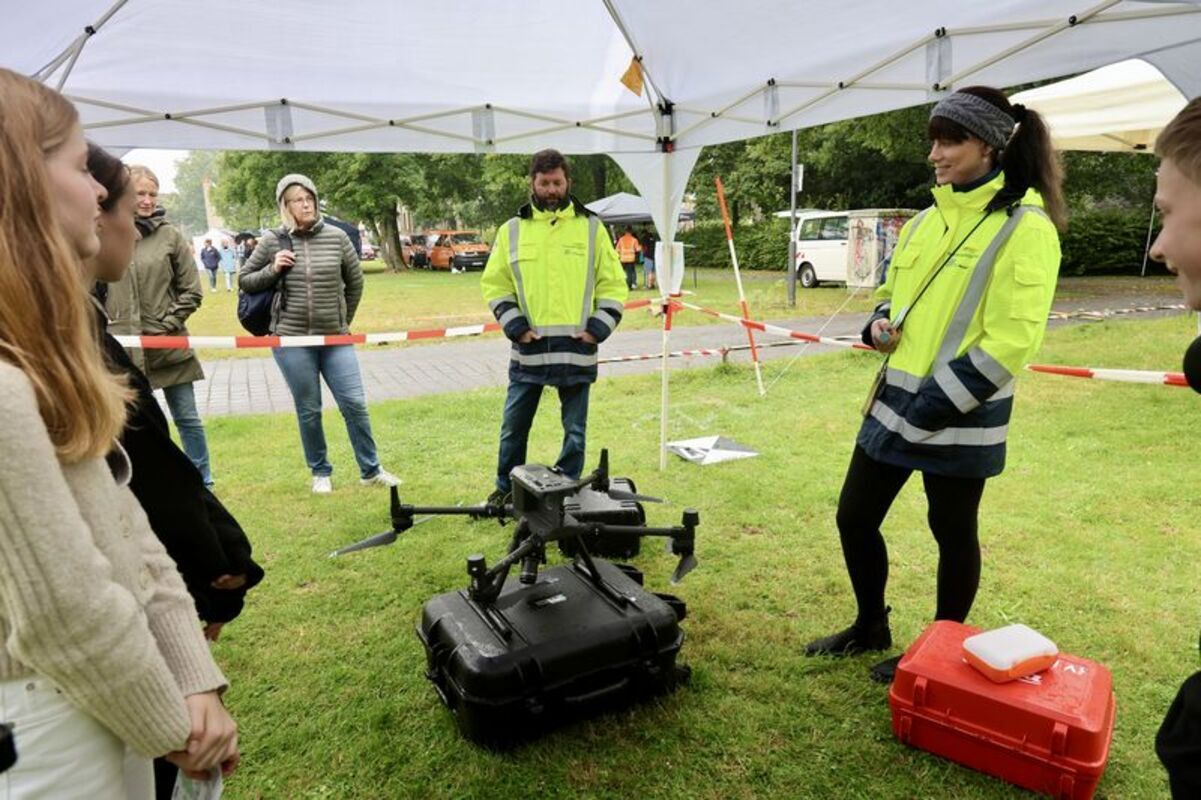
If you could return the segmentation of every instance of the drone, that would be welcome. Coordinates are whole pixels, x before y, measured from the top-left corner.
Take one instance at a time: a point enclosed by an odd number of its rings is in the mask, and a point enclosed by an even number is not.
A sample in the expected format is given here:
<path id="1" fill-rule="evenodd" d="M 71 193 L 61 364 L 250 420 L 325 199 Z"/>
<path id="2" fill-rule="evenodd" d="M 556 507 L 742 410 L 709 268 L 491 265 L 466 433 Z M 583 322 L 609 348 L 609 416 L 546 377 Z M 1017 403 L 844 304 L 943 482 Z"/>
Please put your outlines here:
<path id="1" fill-rule="evenodd" d="M 401 503 L 397 487 L 391 487 L 391 529 L 335 551 L 331 557 L 391 544 L 416 525 L 440 515 L 460 515 L 475 519 L 493 519 L 517 522 L 505 556 L 490 568 L 483 554 L 473 554 L 467 558 L 467 572 L 470 579 L 469 597 L 478 604 L 494 605 L 513 566 L 520 564 L 519 581 L 527 585 L 537 583 L 539 565 L 546 563 L 546 544 L 574 539 L 574 559 L 583 566 L 598 588 L 620 606 L 627 600 L 604 581 L 585 542 L 590 535 L 618 534 L 667 538 L 667 552 L 680 557 L 670 582 L 677 584 L 699 564 L 694 552 L 699 513 L 693 508 L 684 509 L 680 526 L 616 525 L 590 520 L 569 510 L 580 507 L 568 502 L 584 489 L 602 493 L 614 500 L 663 502 L 659 499 L 619 489 L 610 484 L 608 450 L 602 450 L 599 464 L 591 474 L 574 480 L 556 469 L 534 464 L 520 466 L 511 471 L 512 493 L 509 503 L 468 506 L 419 506 Z"/>

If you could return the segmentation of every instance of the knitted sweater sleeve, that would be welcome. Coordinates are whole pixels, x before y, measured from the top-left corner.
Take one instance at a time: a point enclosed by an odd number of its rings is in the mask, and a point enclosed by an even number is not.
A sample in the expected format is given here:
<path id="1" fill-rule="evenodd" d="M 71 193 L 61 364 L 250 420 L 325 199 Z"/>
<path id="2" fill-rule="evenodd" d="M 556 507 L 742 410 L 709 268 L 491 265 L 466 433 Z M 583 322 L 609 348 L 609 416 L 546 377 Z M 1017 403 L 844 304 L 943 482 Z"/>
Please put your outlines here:
<path id="1" fill-rule="evenodd" d="M 21 371 L 7 364 L 0 369 L 0 476 L 0 626 L 6 629 L 2 659 L 10 671 L 14 660 L 54 682 L 74 704 L 90 714 L 143 755 L 161 755 L 185 746 L 190 726 L 182 692 L 148 627 L 142 608 L 132 593 L 112 579 L 112 566 L 97 547 L 70 488 L 38 410 L 32 386 Z"/>

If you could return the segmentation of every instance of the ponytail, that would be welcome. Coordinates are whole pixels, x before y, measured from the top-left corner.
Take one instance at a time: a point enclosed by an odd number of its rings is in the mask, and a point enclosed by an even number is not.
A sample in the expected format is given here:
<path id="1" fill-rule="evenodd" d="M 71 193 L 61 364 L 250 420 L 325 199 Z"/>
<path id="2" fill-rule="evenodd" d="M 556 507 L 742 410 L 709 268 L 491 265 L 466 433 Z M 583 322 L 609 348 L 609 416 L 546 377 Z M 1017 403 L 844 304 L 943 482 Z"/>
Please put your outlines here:
<path id="1" fill-rule="evenodd" d="M 1067 223 L 1066 205 L 1063 193 L 1063 170 L 1052 144 L 1048 124 L 1039 113 L 1020 104 L 1011 105 L 1003 93 L 990 87 L 974 86 L 958 90 L 979 97 L 1008 113 L 1017 122 L 1014 131 L 1006 145 L 1001 151 L 998 163 L 1004 174 L 1004 187 L 994 201 L 994 205 L 1010 205 L 1020 201 L 1028 189 L 1033 188 L 1041 195 L 1047 213 L 1059 231 L 1065 230 Z"/>

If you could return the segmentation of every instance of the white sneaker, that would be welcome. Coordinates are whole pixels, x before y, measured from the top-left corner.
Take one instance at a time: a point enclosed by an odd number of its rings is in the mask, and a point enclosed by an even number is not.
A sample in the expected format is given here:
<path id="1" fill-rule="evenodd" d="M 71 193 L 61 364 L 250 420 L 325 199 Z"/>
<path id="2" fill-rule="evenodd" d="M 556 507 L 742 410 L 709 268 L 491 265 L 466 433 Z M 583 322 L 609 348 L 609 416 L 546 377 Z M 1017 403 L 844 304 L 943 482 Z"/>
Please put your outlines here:
<path id="1" fill-rule="evenodd" d="M 316 494 L 328 494 L 332 492 L 332 483 L 331 476 L 327 476 L 314 475 L 312 481 L 312 492 Z"/>
<path id="2" fill-rule="evenodd" d="M 378 485 L 389 487 L 399 486 L 403 481 L 381 467 L 377 473 L 369 478 L 361 478 L 360 483 L 365 486 Z"/>

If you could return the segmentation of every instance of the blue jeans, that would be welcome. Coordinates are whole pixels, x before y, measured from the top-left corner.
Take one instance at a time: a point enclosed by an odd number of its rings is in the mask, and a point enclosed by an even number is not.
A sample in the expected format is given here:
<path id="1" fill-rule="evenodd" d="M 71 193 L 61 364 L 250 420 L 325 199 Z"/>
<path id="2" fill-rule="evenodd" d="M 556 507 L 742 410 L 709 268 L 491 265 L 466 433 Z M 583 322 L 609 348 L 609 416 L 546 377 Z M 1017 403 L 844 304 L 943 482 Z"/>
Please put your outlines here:
<path id="1" fill-rule="evenodd" d="M 183 450 L 201 474 L 206 486 L 212 486 L 214 481 L 211 471 L 209 453 L 203 424 L 197 410 L 193 384 L 189 382 L 164 387 L 163 390 L 171 415 L 179 434 Z"/>
<path id="2" fill-rule="evenodd" d="M 344 420 L 349 438 L 362 478 L 371 478 L 381 470 L 372 433 L 361 375 L 356 355 L 352 345 L 328 346 L 273 348 L 273 355 L 290 389 L 296 410 L 301 440 L 307 464 L 314 476 L 328 476 L 332 474 L 322 422 L 322 402 L 320 382 L 322 376 L 335 399 Z"/>
<path id="3" fill-rule="evenodd" d="M 510 382 L 504 408 L 499 448 L 496 487 L 505 493 L 511 490 L 509 474 L 513 468 L 526 463 L 529 432 L 544 388 L 541 384 Z M 564 433 L 561 451 L 555 466 L 570 478 L 579 478 L 584 464 L 590 383 L 557 387 L 561 406 L 561 417 Z"/>
<path id="4" fill-rule="evenodd" d="M 217 284 L 217 271 L 215 267 L 211 269 L 207 268 L 206 269 L 209 275 L 210 288 L 215 291 Z"/>

